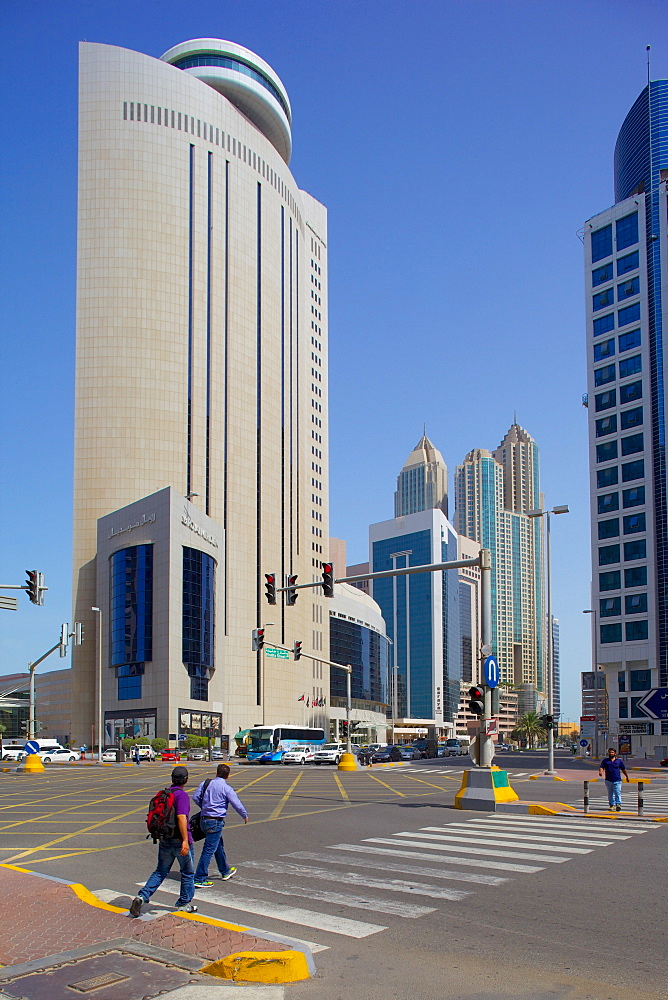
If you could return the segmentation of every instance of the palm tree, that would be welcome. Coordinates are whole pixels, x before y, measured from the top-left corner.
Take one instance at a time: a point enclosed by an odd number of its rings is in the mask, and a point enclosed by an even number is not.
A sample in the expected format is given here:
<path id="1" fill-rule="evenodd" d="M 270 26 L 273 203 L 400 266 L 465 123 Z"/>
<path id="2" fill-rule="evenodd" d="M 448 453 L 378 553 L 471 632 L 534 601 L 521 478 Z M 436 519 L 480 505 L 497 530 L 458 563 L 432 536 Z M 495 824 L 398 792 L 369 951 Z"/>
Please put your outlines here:
<path id="1" fill-rule="evenodd" d="M 546 731 L 541 721 L 541 717 L 535 712 L 531 711 L 524 714 L 519 718 L 517 725 L 512 735 L 515 738 L 519 737 L 527 740 L 529 749 L 533 749 L 535 741 L 541 739 L 545 736 Z"/>

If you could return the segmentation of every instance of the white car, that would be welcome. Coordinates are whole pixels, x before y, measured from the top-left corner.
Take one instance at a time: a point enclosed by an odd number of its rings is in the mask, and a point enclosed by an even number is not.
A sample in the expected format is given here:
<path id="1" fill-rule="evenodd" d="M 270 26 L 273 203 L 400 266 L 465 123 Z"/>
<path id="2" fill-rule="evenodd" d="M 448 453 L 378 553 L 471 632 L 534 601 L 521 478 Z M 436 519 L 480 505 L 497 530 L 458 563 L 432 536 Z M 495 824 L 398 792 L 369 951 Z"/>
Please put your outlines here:
<path id="1" fill-rule="evenodd" d="M 304 765 L 308 763 L 312 763 L 314 759 L 314 751 L 312 747 L 307 745 L 296 745 L 283 753 L 282 760 L 282 764 L 299 764 Z"/>
<path id="2" fill-rule="evenodd" d="M 2 756 L 2 760 L 6 761 L 17 762 L 22 760 L 25 756 L 26 752 L 24 747 L 11 746 L 3 747 Z"/>
<path id="3" fill-rule="evenodd" d="M 56 748 L 51 747 L 40 751 L 39 755 L 43 763 L 67 763 L 76 761 L 80 759 L 81 755 L 79 751 L 60 747 Z"/>
<path id="4" fill-rule="evenodd" d="M 113 748 L 108 748 L 103 751 L 102 758 L 102 762 L 117 762 L 118 752 L 119 748 L 115 748 L 111 747 Z M 125 759 L 125 754 L 121 749 L 121 760 Z"/>
<path id="5" fill-rule="evenodd" d="M 315 750 L 314 754 L 313 763 L 317 766 L 324 763 L 338 765 L 341 757 L 346 751 L 346 744 L 340 743 L 329 743 L 322 746 Z"/>
<path id="6" fill-rule="evenodd" d="M 147 759 L 154 762 L 156 758 L 156 754 L 150 744 L 137 744 L 131 748 L 130 753 L 131 758 L 134 758 L 135 751 L 139 751 L 139 757 L 143 760 Z"/>

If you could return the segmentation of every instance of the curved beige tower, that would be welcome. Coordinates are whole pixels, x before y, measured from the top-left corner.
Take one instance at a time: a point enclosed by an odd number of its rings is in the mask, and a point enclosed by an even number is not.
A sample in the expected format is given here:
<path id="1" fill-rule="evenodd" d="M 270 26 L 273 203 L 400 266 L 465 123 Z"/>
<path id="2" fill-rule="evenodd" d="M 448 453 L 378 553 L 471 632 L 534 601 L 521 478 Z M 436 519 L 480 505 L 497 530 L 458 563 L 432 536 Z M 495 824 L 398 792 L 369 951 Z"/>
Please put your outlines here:
<path id="1" fill-rule="evenodd" d="M 197 525 L 198 510 L 223 530 L 225 540 L 215 553 L 215 659 L 206 702 L 222 714 L 224 733 L 261 722 L 301 721 L 297 700 L 305 690 L 318 700 L 329 692 L 329 676 L 308 659 L 275 661 L 262 671 L 262 657 L 251 651 L 251 629 L 271 621 L 266 637 L 288 647 L 298 638 L 327 659 L 328 624 L 320 591 L 301 591 L 296 607 L 266 606 L 263 573 L 298 573 L 300 584 L 319 577 L 328 535 L 327 478 L 327 210 L 297 186 L 288 167 L 291 149 L 291 110 L 287 92 L 272 67 L 240 45 L 215 39 L 198 39 L 173 47 L 160 59 L 109 45 L 81 44 L 74 536 L 74 614 L 85 626 L 86 642 L 75 651 L 73 696 L 74 739 L 89 741 L 96 712 L 96 624 L 101 616 L 103 715 L 119 709 L 117 677 L 109 642 L 109 607 L 92 612 L 110 568 L 97 564 L 96 520 L 169 486 L 183 497 L 187 526 Z M 178 731 L 177 709 L 205 711 L 206 703 L 190 701 L 180 654 L 179 578 L 163 578 L 153 566 L 153 603 L 158 608 L 161 587 L 171 595 L 153 621 L 153 659 L 143 663 L 141 699 L 124 699 L 123 710 L 155 710 L 157 735 Z M 123 530 L 115 548 L 133 546 L 132 531 Z M 142 523 L 142 540 L 149 543 L 152 522 Z"/>

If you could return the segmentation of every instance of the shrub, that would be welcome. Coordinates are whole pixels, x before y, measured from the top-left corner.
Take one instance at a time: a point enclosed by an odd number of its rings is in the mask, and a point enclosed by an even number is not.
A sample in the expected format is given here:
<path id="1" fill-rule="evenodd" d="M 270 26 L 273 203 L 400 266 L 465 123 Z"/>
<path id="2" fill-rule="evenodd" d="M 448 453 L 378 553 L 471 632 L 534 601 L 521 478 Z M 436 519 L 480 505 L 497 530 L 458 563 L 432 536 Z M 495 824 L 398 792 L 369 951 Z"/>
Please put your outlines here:
<path id="1" fill-rule="evenodd" d="M 163 738 L 156 738 L 151 741 L 151 745 L 154 751 L 159 752 L 166 748 L 168 745 L 168 741 Z"/>

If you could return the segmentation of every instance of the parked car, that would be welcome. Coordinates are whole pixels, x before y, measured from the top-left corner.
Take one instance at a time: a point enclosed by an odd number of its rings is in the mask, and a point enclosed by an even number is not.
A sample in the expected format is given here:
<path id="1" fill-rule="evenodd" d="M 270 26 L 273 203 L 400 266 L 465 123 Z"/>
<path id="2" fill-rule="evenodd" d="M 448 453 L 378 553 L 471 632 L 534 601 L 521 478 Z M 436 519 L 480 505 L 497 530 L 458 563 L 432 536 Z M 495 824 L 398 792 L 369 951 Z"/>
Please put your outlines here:
<path id="1" fill-rule="evenodd" d="M 341 757 L 346 751 L 346 744 L 340 743 L 331 743 L 322 745 L 315 750 L 314 754 L 313 763 L 317 766 L 324 763 L 338 765 Z"/>
<path id="2" fill-rule="evenodd" d="M 296 745 L 283 753 L 282 760 L 282 764 L 293 764 L 295 763 L 303 765 L 313 762 L 315 754 L 313 748 L 307 745 Z"/>
<path id="3" fill-rule="evenodd" d="M 172 749 L 167 748 L 161 751 L 161 761 L 166 762 L 171 762 L 178 763 L 180 759 L 180 755 L 179 751 Z"/>
<path id="4" fill-rule="evenodd" d="M 206 751 L 202 748 L 195 748 L 188 751 L 187 755 L 187 759 L 193 761 L 199 761 L 206 760 L 208 755 Z"/>
<path id="5" fill-rule="evenodd" d="M 668 767 L 668 757 L 663 759 L 660 762 L 660 766 L 663 767 Z"/>
<path id="6" fill-rule="evenodd" d="M 112 746 L 104 749 L 102 756 L 102 762 L 113 762 L 124 761 L 126 758 L 126 753 L 121 747 Z"/>
<path id="7" fill-rule="evenodd" d="M 218 760 L 227 761 L 229 756 L 229 752 L 225 749 L 216 747 L 211 749 L 211 760 Z"/>
<path id="8" fill-rule="evenodd" d="M 130 751 L 131 756 L 134 756 L 136 750 L 139 752 L 139 756 L 141 760 L 147 759 L 153 761 L 156 759 L 156 754 L 151 745 L 149 744 L 136 744 Z"/>
<path id="9" fill-rule="evenodd" d="M 12 745 L 3 747 L 2 756 L 2 761 L 8 761 L 17 762 L 23 759 L 26 755 L 25 748 L 22 746 L 17 746 Z"/>
<path id="10" fill-rule="evenodd" d="M 398 762 L 406 760 L 420 759 L 421 753 L 414 747 L 388 744 L 379 748 L 372 756 L 372 763 Z"/>
<path id="11" fill-rule="evenodd" d="M 43 763 L 46 757 L 52 757 L 56 750 L 61 750 L 65 749 L 58 745 L 57 746 L 41 747 L 37 754 L 41 759 Z"/>
<path id="12" fill-rule="evenodd" d="M 43 763 L 68 763 L 76 761 L 80 759 L 81 755 L 79 751 L 60 747 L 58 748 L 50 748 L 39 753 Z"/>

